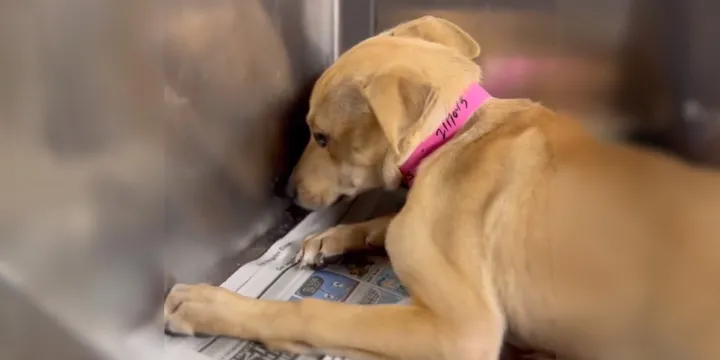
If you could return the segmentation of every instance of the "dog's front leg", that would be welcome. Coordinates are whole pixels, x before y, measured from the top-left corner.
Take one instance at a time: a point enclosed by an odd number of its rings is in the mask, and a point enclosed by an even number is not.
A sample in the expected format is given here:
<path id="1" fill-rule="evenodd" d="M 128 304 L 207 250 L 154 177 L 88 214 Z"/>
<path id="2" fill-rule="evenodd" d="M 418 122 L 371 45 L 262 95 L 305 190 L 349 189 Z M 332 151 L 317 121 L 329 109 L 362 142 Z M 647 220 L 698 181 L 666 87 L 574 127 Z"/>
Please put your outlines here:
<path id="1" fill-rule="evenodd" d="M 483 325 L 494 323 L 496 319 L 483 319 L 466 317 L 463 321 L 436 313 L 421 305 L 384 305 L 364 306 L 310 299 L 294 302 L 262 300 L 247 298 L 222 288 L 206 285 L 176 285 L 169 295 L 165 305 L 166 328 L 170 333 L 219 335 L 254 340 L 272 344 L 292 343 L 305 344 L 310 348 L 333 354 L 364 354 L 363 358 L 397 359 L 495 360 L 498 356 L 502 332 Z"/>
<path id="2" fill-rule="evenodd" d="M 335 226 L 322 233 L 312 235 L 306 238 L 303 242 L 302 248 L 298 253 L 296 260 L 301 266 L 320 267 L 347 253 L 384 247 L 385 238 L 388 225 L 395 215 L 394 214 L 359 223 Z"/>

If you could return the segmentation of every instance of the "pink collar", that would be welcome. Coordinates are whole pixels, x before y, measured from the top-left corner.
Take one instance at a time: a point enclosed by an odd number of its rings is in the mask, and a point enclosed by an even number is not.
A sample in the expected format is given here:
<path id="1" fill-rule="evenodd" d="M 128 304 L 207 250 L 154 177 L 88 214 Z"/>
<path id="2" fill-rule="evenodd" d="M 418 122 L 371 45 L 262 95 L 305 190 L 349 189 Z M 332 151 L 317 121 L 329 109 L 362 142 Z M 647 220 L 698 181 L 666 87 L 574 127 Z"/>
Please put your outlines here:
<path id="1" fill-rule="evenodd" d="M 400 171 L 407 186 L 411 186 L 415 177 L 418 167 L 424 158 L 430 155 L 438 148 L 454 137 L 458 130 L 469 120 L 473 113 L 483 105 L 491 96 L 487 91 L 478 84 L 472 84 L 459 99 L 456 103 L 455 108 L 447 115 L 445 119 L 433 134 L 423 141 L 412 153 L 404 163 L 400 167 Z"/>

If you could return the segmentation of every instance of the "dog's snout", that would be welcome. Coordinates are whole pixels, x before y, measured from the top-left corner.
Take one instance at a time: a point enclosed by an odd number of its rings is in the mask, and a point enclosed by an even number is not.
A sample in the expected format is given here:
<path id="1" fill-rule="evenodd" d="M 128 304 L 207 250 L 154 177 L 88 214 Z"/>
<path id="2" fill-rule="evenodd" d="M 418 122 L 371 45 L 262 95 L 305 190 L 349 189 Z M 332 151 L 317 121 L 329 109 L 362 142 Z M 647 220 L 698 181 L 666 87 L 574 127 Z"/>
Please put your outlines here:
<path id="1" fill-rule="evenodd" d="M 288 198 L 292 199 L 296 199 L 297 195 L 297 188 L 293 181 L 288 181 L 285 188 L 285 194 Z"/>

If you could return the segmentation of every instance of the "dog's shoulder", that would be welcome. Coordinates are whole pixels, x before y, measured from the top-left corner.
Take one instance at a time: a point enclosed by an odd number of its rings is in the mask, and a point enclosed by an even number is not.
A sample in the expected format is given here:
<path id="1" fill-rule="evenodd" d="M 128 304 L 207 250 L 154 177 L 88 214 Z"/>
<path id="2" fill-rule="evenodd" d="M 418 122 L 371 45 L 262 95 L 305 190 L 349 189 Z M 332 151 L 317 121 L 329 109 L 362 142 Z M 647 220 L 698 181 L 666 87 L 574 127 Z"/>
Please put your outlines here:
<path id="1" fill-rule="evenodd" d="M 458 148 L 457 163 L 459 169 L 468 169 L 482 167 L 491 167 L 485 171 L 500 172 L 523 173 L 521 169 L 552 161 L 553 153 L 566 144 L 586 141 L 586 136 L 578 124 L 559 115 L 538 103 L 524 99 L 496 100 L 481 110 L 474 126 L 467 131 L 465 139 L 461 139 L 462 145 Z"/>
<path id="2" fill-rule="evenodd" d="M 574 135 L 572 123 L 564 124 L 565 119 L 558 117 L 555 113 L 539 104 L 528 100 L 496 100 L 481 109 L 465 131 L 443 147 L 423 165 L 423 170 L 416 180 L 416 186 L 435 188 L 452 188 L 461 192 L 471 192 L 475 194 L 482 192 L 490 193 L 509 186 L 518 186 L 521 182 L 527 184 L 545 173 L 545 169 L 552 166 L 556 149 L 570 139 L 583 136 L 581 132 Z"/>

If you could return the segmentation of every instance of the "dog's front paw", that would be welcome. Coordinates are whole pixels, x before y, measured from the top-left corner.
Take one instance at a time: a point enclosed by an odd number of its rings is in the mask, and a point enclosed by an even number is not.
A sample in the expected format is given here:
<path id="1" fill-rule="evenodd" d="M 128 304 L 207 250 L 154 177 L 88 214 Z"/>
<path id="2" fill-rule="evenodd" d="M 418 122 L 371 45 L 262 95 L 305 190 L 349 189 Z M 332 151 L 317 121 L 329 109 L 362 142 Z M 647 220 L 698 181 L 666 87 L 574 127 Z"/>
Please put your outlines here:
<path id="1" fill-rule="evenodd" d="M 353 225 L 341 225 L 329 229 L 324 232 L 306 237 L 303 241 L 302 246 L 295 258 L 295 262 L 302 267 L 321 268 L 328 264 L 337 262 L 341 259 L 343 255 L 351 251 L 361 250 L 368 247 L 364 240 L 365 236 L 363 229 Z"/>
<path id="2" fill-rule="evenodd" d="M 337 231 L 337 228 L 332 228 L 324 232 L 317 234 L 310 235 L 304 239 L 301 247 L 295 258 L 295 262 L 302 267 L 317 268 L 321 268 L 330 263 L 338 261 L 345 251 L 342 245 L 342 231 Z"/>
<path id="3" fill-rule="evenodd" d="M 227 322 L 232 318 L 231 312 L 233 304 L 242 300 L 241 296 L 224 288 L 202 284 L 198 285 L 191 285 L 177 284 L 170 291 L 165 301 L 164 307 L 165 333 L 172 335 L 207 336 L 216 335 L 231 335 L 226 333 L 230 327 Z"/>

